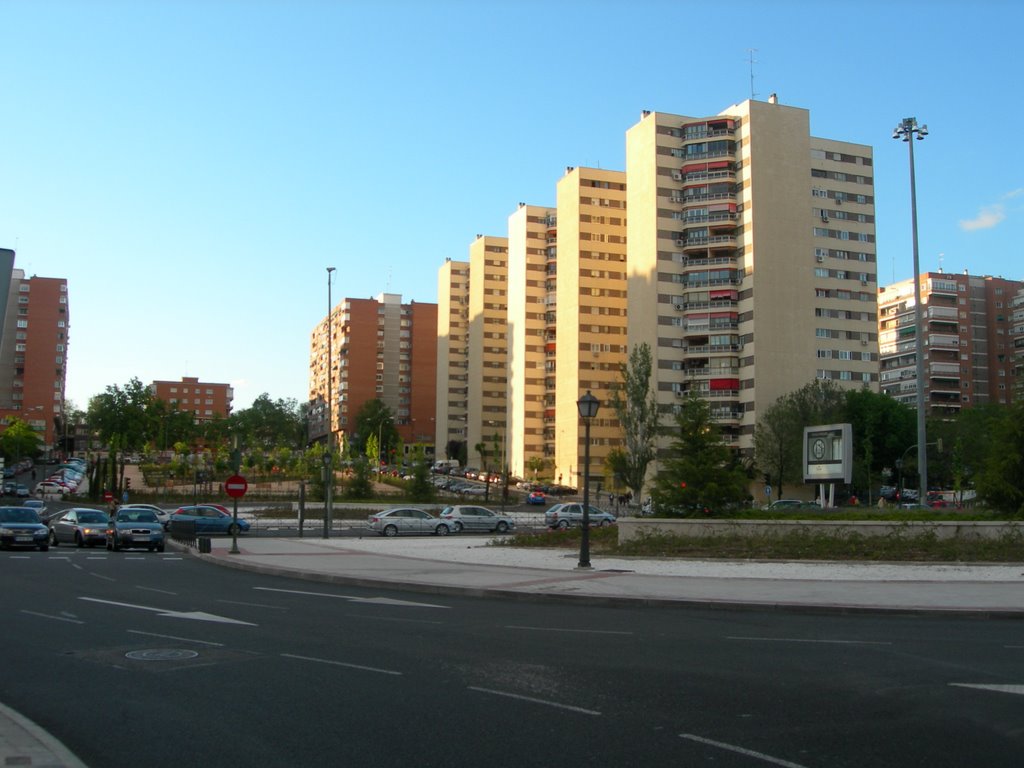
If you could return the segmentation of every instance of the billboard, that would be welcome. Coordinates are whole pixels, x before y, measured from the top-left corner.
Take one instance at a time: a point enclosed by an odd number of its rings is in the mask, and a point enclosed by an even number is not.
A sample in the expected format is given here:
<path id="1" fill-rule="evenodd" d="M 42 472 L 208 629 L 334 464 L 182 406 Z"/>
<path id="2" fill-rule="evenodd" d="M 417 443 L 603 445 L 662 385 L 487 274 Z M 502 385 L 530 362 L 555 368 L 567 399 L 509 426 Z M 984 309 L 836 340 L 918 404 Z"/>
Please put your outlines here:
<path id="1" fill-rule="evenodd" d="M 849 423 L 804 427 L 803 455 L 804 475 L 805 482 L 832 482 L 839 481 L 849 483 L 852 479 L 852 429 Z"/>

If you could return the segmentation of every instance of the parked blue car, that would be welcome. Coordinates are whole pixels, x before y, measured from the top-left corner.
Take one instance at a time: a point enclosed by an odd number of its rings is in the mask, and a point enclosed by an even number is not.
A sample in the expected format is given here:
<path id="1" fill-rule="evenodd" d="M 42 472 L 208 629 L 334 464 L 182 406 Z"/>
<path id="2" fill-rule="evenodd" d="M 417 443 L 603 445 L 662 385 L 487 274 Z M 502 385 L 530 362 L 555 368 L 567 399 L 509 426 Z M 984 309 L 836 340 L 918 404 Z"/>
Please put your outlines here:
<path id="1" fill-rule="evenodd" d="M 224 533 L 233 535 L 240 532 L 246 532 L 250 530 L 250 521 L 239 518 L 236 530 L 234 526 L 233 515 L 218 505 L 198 505 L 181 507 L 170 516 L 168 523 L 168 530 L 172 530 L 176 521 L 183 522 L 194 522 L 196 534 L 217 533 Z"/>

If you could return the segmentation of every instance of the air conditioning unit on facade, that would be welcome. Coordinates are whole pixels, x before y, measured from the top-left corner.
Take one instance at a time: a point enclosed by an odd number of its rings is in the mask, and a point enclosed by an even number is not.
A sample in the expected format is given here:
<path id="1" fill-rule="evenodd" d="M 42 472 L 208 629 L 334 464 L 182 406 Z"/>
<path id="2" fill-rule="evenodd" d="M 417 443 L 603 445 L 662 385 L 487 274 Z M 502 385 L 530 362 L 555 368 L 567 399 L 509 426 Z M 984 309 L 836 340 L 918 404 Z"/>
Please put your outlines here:
<path id="1" fill-rule="evenodd" d="M 684 178 L 681 172 L 673 172 L 671 177 L 675 180 L 680 181 Z"/>
<path id="2" fill-rule="evenodd" d="M 824 259 L 824 257 L 820 254 L 816 256 L 816 261 L 819 263 L 823 263 Z"/>

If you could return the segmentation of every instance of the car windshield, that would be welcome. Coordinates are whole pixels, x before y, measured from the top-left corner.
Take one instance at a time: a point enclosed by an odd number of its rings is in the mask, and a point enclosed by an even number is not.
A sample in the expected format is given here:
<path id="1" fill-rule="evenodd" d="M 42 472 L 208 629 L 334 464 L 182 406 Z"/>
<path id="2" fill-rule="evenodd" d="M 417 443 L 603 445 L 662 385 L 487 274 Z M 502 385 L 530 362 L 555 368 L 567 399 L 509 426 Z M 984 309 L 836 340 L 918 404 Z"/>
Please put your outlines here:
<path id="1" fill-rule="evenodd" d="M 7 523 L 39 523 L 39 518 L 37 513 L 31 508 L 2 508 L 0 511 L 0 522 Z"/>
<path id="2" fill-rule="evenodd" d="M 103 523 L 107 522 L 107 516 L 101 512 L 97 511 L 78 512 L 78 521 L 81 523 Z"/>
<path id="3" fill-rule="evenodd" d="M 118 522 L 146 522 L 153 523 L 157 522 L 155 515 L 151 511 L 145 510 L 122 510 L 118 512 L 117 519 Z"/>

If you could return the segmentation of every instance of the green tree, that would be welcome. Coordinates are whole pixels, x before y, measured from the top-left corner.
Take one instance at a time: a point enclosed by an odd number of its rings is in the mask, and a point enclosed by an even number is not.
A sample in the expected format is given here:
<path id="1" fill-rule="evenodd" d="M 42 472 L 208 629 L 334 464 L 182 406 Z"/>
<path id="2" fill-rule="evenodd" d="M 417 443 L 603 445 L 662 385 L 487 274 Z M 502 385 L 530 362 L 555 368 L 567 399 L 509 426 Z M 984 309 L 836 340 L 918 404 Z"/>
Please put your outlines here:
<path id="1" fill-rule="evenodd" d="M 413 461 L 411 470 L 412 478 L 409 487 L 409 495 L 412 500 L 419 503 L 429 503 L 435 498 L 436 487 L 430 481 L 430 474 L 426 459 L 424 447 L 416 446 L 413 451 Z"/>
<path id="2" fill-rule="evenodd" d="M 695 395 L 689 395 L 675 413 L 675 428 L 671 431 L 674 438 L 668 457 L 663 460 L 651 496 L 660 514 L 685 517 L 703 513 L 705 509 L 715 511 L 726 506 L 743 502 L 747 497 L 747 477 L 734 452 L 722 441 L 719 428 L 711 418 L 708 402 Z"/>
<path id="3" fill-rule="evenodd" d="M 352 472 L 347 485 L 346 492 L 346 497 L 350 499 L 368 499 L 373 497 L 373 490 L 371 470 L 369 462 L 364 458 L 360 457 L 353 459 L 351 468 Z"/>
<path id="4" fill-rule="evenodd" d="M 844 423 L 846 401 L 844 391 L 830 380 L 817 379 L 797 390 L 782 396 L 766 409 L 757 422 L 754 435 L 755 463 L 770 484 L 777 487 L 781 497 L 785 483 L 794 484 L 802 482 L 803 431 L 805 427 L 837 423 Z"/>
<path id="5" fill-rule="evenodd" d="M 611 450 L 606 459 L 606 465 L 615 478 L 631 490 L 637 499 L 641 497 L 649 466 L 656 459 L 656 441 L 659 429 L 659 418 L 656 399 L 652 384 L 653 361 L 650 346 L 644 343 L 633 347 L 627 362 L 620 366 L 621 382 L 611 389 L 610 405 L 621 427 L 623 436 L 622 446 Z"/>
<path id="6" fill-rule="evenodd" d="M 12 464 L 23 458 L 34 458 L 41 452 L 42 444 L 38 434 L 24 421 L 16 417 L 10 420 L 0 439 L 0 444 L 6 463 Z"/>
<path id="7" fill-rule="evenodd" d="M 864 493 L 868 493 L 867 500 L 871 501 L 870 495 L 876 484 L 873 479 L 880 478 L 885 470 L 895 466 L 895 462 L 915 440 L 916 418 L 914 410 L 887 395 L 877 393 L 865 388 L 846 392 L 843 412 L 838 423 L 850 423 L 852 432 L 854 468 L 854 485 Z"/>
<path id="8" fill-rule="evenodd" d="M 306 425 L 303 415 L 294 399 L 282 399 L 272 400 L 266 392 L 255 399 L 250 407 L 233 413 L 230 418 L 231 426 L 231 433 L 239 436 L 245 446 L 270 451 L 278 447 L 299 448 L 306 444 Z"/>
<path id="9" fill-rule="evenodd" d="M 991 445 L 984 467 L 977 477 L 976 486 L 979 497 L 993 508 L 1001 512 L 1019 516 L 1024 515 L 1024 484 L 1020 481 L 1024 474 L 1024 402 L 1018 402 L 1003 409 L 1002 415 L 993 426 Z"/>
<path id="10" fill-rule="evenodd" d="M 95 396 L 90 400 L 88 415 L 90 425 L 98 431 L 101 442 L 108 446 L 111 455 L 110 470 L 110 487 L 119 494 L 123 485 L 124 465 L 123 461 L 126 454 L 140 451 L 152 435 L 153 421 L 148 412 L 154 400 L 150 390 L 137 378 L 132 378 L 123 388 L 116 385 L 109 385 L 103 394 Z"/>
<path id="11" fill-rule="evenodd" d="M 399 435 L 394 422 L 394 417 L 387 405 L 378 399 L 365 402 L 355 416 L 354 423 L 354 431 L 351 437 L 353 445 L 353 450 L 359 453 L 365 453 L 371 435 L 377 440 L 378 450 L 377 455 L 387 460 L 391 450 L 398 447 Z"/>

